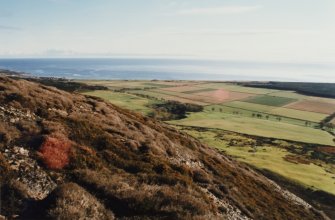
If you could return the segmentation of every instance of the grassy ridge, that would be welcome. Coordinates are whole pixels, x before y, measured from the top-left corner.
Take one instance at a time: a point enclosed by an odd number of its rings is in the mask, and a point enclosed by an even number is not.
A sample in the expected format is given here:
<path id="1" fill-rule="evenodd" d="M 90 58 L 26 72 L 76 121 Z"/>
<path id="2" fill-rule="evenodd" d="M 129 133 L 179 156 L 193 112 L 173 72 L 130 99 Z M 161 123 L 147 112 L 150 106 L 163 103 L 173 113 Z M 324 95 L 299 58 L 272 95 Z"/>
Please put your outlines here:
<path id="1" fill-rule="evenodd" d="M 82 93 L 86 95 L 96 96 L 104 99 L 109 101 L 113 104 L 120 106 L 127 109 L 143 113 L 143 114 L 147 114 L 153 111 L 148 107 L 148 105 L 154 101 L 151 101 L 151 100 L 139 97 L 135 95 L 128 94 L 122 93 L 118 93 L 110 91 L 91 91 L 93 92 L 88 92 Z"/>

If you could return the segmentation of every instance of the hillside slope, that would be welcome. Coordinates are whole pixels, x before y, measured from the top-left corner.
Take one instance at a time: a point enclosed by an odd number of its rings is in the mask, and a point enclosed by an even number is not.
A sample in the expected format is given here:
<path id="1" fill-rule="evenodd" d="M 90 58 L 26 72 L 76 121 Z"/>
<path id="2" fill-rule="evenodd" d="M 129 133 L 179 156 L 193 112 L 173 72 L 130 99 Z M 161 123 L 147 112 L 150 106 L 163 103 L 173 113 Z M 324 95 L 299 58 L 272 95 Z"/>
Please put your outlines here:
<path id="1" fill-rule="evenodd" d="M 197 140 L 167 125 L 117 107 L 96 98 L 76 94 L 72 94 L 25 80 L 0 76 L 0 171 L 1 193 L 1 214 L 9 218 L 34 219 L 123 219 L 302 219 L 327 219 L 324 215 L 305 202 L 244 165 L 240 164 L 221 153 L 202 144 Z"/>

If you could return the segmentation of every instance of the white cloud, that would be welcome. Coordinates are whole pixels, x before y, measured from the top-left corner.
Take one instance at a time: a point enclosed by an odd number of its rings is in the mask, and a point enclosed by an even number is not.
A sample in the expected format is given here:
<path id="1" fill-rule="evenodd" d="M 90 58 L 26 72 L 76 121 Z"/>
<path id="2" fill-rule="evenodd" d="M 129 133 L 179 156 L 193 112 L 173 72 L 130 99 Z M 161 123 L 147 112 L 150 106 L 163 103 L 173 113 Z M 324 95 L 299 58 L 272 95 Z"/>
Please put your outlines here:
<path id="1" fill-rule="evenodd" d="M 218 15 L 233 14 L 237 14 L 249 12 L 258 10 L 262 8 L 262 6 L 260 5 L 256 5 L 254 6 L 223 6 L 219 7 L 201 8 L 197 8 L 183 9 L 177 12 L 176 14 L 181 15 Z"/>

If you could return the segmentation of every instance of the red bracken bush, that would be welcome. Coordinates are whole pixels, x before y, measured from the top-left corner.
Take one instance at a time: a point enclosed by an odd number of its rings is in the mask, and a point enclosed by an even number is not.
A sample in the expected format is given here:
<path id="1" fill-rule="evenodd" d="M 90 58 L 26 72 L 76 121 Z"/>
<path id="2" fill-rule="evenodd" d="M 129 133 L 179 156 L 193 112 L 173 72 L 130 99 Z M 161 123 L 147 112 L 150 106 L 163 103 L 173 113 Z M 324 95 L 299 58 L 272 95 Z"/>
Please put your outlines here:
<path id="1" fill-rule="evenodd" d="M 70 150 L 72 145 L 71 141 L 64 137 L 54 137 L 48 136 L 44 141 L 39 151 L 39 155 L 40 155 L 43 162 L 49 169 L 61 169 L 65 167 L 69 162 L 69 158 Z"/>

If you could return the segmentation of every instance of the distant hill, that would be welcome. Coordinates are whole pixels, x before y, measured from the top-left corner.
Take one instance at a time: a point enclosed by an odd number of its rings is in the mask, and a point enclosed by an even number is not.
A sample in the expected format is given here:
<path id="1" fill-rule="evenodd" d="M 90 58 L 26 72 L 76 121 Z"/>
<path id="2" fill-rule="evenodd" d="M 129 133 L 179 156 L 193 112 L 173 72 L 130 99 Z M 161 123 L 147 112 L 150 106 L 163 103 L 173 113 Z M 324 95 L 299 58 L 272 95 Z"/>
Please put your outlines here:
<path id="1" fill-rule="evenodd" d="M 11 218 L 32 219 L 200 219 L 327 219 L 324 215 L 299 198 L 290 193 L 245 165 L 239 163 L 218 151 L 203 145 L 197 140 L 165 124 L 117 107 L 98 98 L 91 97 L 70 93 L 23 79 L 0 76 L 0 172 L 1 194 L 1 215 Z"/>
<path id="2" fill-rule="evenodd" d="M 310 83 L 290 82 L 244 82 L 238 84 L 249 87 L 267 88 L 272 89 L 286 90 L 290 90 L 295 91 L 302 94 L 315 96 L 331 98 L 335 98 L 335 83 Z"/>

